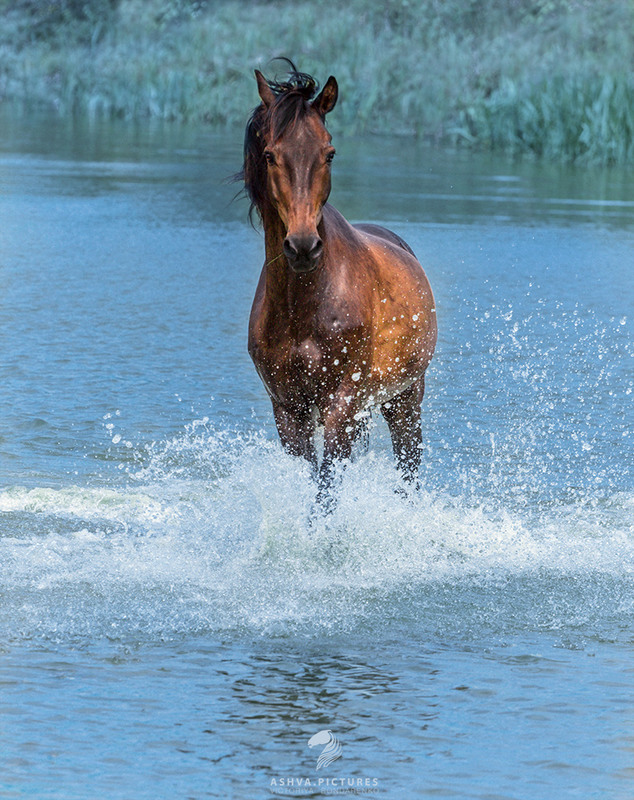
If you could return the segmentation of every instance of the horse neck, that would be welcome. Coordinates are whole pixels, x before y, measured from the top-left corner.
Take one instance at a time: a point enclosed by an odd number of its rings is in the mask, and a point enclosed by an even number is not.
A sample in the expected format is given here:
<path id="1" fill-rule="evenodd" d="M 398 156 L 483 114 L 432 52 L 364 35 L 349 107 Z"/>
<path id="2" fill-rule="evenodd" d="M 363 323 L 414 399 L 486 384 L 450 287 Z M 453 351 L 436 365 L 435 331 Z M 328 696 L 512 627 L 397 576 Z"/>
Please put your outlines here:
<path id="1" fill-rule="evenodd" d="M 283 222 L 275 210 L 270 207 L 262 211 L 262 217 L 265 239 L 265 271 L 266 293 L 272 302 L 280 303 L 292 310 L 298 303 L 302 305 L 309 302 L 319 274 L 323 274 L 323 265 L 319 267 L 316 273 L 307 275 L 297 275 L 289 267 L 283 252 L 283 243 L 286 236 L 286 232 Z M 326 231 L 323 220 L 317 228 L 326 248 Z"/>
<path id="2" fill-rule="evenodd" d="M 283 223 L 276 211 L 268 206 L 262 212 L 262 220 L 264 229 L 265 243 L 265 252 L 267 273 L 273 275 L 287 271 L 287 266 L 286 259 L 283 253 L 283 243 L 286 235 Z"/>

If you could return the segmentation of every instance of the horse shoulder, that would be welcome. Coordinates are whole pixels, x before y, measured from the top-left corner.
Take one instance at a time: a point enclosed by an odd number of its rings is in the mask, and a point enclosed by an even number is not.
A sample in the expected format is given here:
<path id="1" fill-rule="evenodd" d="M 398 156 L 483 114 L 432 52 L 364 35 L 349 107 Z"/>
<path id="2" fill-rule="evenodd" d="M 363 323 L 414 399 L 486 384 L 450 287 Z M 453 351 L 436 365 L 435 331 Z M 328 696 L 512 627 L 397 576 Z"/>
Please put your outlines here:
<path id="1" fill-rule="evenodd" d="M 336 337 L 348 331 L 362 327 L 367 322 L 364 310 L 363 286 L 359 280 L 359 261 L 363 254 L 363 249 L 352 226 L 333 206 L 327 203 L 324 207 L 324 231 L 327 244 L 325 256 L 326 260 L 318 289 L 319 301 L 316 305 L 318 328 L 327 335 Z"/>
<path id="2" fill-rule="evenodd" d="M 399 314 L 407 310 L 404 316 L 429 316 L 435 306 L 431 287 L 423 268 L 410 247 L 397 235 L 386 229 L 368 225 L 359 230 L 359 235 L 363 238 L 372 262 L 377 290 L 374 298 L 381 303 L 381 316 L 388 315 L 390 319 L 397 310 Z M 374 233 L 374 228 L 378 228 L 382 235 Z"/>
<path id="3" fill-rule="evenodd" d="M 398 387 L 402 380 L 406 382 L 424 372 L 435 348 L 437 333 L 434 298 L 424 270 L 411 249 L 398 235 L 380 226 L 364 225 L 356 228 L 370 255 L 374 277 L 375 290 L 372 297 L 374 342 L 373 357 L 373 370 L 379 383 L 386 387 L 392 383 Z"/>

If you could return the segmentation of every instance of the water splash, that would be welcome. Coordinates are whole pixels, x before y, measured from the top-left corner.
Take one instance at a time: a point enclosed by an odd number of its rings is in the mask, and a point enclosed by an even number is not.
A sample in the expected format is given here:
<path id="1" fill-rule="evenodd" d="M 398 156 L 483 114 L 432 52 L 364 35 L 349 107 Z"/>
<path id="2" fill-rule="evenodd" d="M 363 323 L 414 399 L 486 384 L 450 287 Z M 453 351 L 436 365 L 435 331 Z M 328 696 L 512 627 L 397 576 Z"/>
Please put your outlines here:
<path id="1" fill-rule="evenodd" d="M 261 434 L 242 435 L 215 430 L 206 422 L 169 441 L 139 449 L 136 465 L 119 485 L 106 487 L 10 488 L 0 493 L 0 507 L 5 523 L 0 543 L 0 575 L 5 613 L 0 624 L 1 639 L 98 636 L 116 640 L 180 636 L 206 632 L 257 635 L 332 635 L 358 630 L 376 633 L 403 624 L 411 631 L 422 625 L 426 632 L 487 626 L 525 625 L 567 630 L 599 616 L 612 632 L 615 619 L 630 612 L 634 549 L 631 526 L 634 496 L 624 492 L 520 509 L 498 500 L 450 495 L 434 489 L 406 499 L 396 492 L 400 479 L 387 452 L 372 451 L 358 458 L 344 474 L 340 504 L 327 519 L 310 517 L 314 491 L 306 466 Z"/>

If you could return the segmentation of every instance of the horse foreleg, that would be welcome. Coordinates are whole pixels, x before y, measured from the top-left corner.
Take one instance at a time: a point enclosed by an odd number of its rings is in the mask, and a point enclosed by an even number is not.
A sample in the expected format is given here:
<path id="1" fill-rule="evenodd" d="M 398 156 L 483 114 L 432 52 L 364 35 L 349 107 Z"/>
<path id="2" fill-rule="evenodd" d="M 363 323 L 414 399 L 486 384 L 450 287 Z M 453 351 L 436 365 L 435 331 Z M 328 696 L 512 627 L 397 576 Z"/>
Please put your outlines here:
<path id="1" fill-rule="evenodd" d="M 347 391 L 341 391 L 324 414 L 324 451 L 318 478 L 318 489 L 317 502 L 323 512 L 330 513 L 336 501 L 335 480 L 337 465 L 349 459 L 359 426 L 354 416 L 357 409 L 352 400 L 355 391 L 351 389 Z"/>
<path id="2" fill-rule="evenodd" d="M 276 425 L 282 445 L 290 455 L 302 457 L 308 461 L 312 468 L 313 474 L 317 474 L 317 458 L 313 440 L 315 422 L 310 412 L 304 409 L 291 409 L 273 401 L 273 411 Z"/>
<path id="3" fill-rule="evenodd" d="M 424 393 L 424 375 L 402 393 L 381 406 L 381 411 L 388 425 L 398 466 L 407 482 L 411 484 L 418 484 L 418 474 L 422 458 L 421 404 Z"/>

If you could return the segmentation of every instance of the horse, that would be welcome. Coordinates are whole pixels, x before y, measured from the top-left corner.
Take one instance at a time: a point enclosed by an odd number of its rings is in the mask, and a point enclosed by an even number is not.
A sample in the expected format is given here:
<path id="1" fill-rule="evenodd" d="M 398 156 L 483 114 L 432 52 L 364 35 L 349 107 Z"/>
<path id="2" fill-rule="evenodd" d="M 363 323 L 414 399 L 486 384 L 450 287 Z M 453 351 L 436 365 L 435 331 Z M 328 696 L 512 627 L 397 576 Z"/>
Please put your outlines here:
<path id="1" fill-rule="evenodd" d="M 270 398 L 276 425 L 283 448 L 292 455 L 308 460 L 317 483 L 317 507 L 328 513 L 336 502 L 336 468 L 350 458 L 355 440 L 362 434 L 371 409 L 378 406 L 388 425 L 396 461 L 407 484 L 417 486 L 422 454 L 421 404 L 425 386 L 425 374 L 434 353 L 437 336 L 436 309 L 430 284 L 411 248 L 396 233 L 374 224 L 351 224 L 327 201 L 331 190 L 331 166 L 335 153 L 325 121 L 338 99 L 338 81 L 331 75 L 321 90 L 314 78 L 289 63 L 291 73 L 287 81 L 269 80 L 258 70 L 254 70 L 261 103 L 254 109 L 245 131 L 243 169 L 239 174 L 251 203 L 250 218 L 256 210 L 264 230 L 265 259 L 251 310 L 248 333 L 248 351 Z M 318 424 L 323 426 L 323 455 L 319 464 L 314 438 Z"/>

